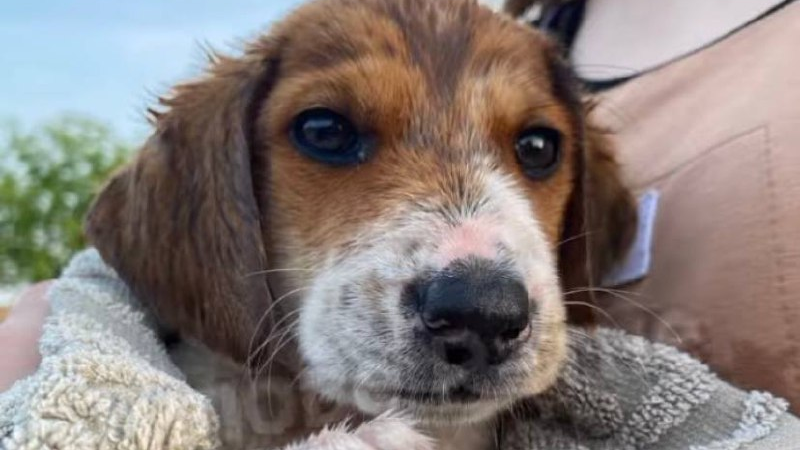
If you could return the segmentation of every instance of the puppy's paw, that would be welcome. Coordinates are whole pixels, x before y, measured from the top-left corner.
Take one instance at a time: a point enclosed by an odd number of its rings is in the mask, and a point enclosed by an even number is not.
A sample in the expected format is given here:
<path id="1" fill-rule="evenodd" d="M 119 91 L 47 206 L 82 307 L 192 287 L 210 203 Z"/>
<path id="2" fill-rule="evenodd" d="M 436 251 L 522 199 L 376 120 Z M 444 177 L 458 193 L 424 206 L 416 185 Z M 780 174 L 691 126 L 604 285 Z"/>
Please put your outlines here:
<path id="1" fill-rule="evenodd" d="M 375 450 L 434 450 L 435 448 L 433 440 L 419 432 L 415 429 L 412 422 L 401 417 L 389 415 L 383 415 L 375 419 L 362 425 L 355 431 L 355 435 L 365 442 L 369 443 Z"/>
<path id="2" fill-rule="evenodd" d="M 348 431 L 344 425 L 324 430 L 299 444 L 288 447 L 284 450 L 435 450 L 433 440 L 415 430 L 412 422 L 397 416 L 384 415 L 362 425 L 353 431 Z"/>

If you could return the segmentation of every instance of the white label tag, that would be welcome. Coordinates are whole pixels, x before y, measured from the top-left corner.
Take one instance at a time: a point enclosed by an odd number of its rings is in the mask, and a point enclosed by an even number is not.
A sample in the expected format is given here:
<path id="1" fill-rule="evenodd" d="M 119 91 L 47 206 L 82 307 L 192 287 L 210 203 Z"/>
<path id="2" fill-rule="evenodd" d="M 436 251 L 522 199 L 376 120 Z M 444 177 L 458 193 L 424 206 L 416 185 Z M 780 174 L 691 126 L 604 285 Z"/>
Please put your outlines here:
<path id="1" fill-rule="evenodd" d="M 649 273 L 652 257 L 652 245 L 654 229 L 660 195 L 657 190 L 648 190 L 639 198 L 638 207 L 638 225 L 635 238 L 626 258 L 605 276 L 602 281 L 602 287 L 613 287 L 630 283 L 642 279 Z"/>

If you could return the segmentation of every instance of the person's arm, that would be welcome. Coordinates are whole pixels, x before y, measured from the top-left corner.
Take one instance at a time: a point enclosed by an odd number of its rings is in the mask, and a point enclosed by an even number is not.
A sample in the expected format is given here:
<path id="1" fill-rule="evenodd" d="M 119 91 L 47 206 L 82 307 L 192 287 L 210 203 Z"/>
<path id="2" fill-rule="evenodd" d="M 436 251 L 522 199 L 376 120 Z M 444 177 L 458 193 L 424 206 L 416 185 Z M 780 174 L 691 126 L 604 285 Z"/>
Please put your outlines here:
<path id="1" fill-rule="evenodd" d="M 0 325 L 0 392 L 6 390 L 16 381 L 34 372 L 38 366 L 40 361 L 38 342 L 42 332 L 42 326 L 49 311 L 49 305 L 45 297 L 51 282 L 42 282 L 27 289 L 13 308 L 8 316 Z"/>

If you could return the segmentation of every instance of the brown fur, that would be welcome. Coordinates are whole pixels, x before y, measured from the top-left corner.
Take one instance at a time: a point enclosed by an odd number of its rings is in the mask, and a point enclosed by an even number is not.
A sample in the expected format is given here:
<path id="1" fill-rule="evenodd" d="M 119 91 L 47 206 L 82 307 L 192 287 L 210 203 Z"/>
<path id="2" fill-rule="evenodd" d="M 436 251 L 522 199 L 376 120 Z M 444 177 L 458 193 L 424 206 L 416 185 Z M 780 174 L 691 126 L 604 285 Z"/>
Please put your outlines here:
<path id="1" fill-rule="evenodd" d="M 112 179 L 98 198 L 88 218 L 87 234 L 99 251 L 167 325 L 243 362 L 248 356 L 253 336 L 260 343 L 270 327 L 257 321 L 270 306 L 269 276 L 259 272 L 274 267 L 316 267 L 327 249 L 348 247 L 358 229 L 369 225 L 402 199 L 444 196 L 455 203 L 471 194 L 466 175 L 451 162 L 466 158 L 479 146 L 498 153 L 502 165 L 525 187 L 552 246 L 585 230 L 598 230 L 587 242 L 580 238 L 565 246 L 560 264 L 567 285 L 583 284 L 622 252 L 632 217 L 630 199 L 620 182 L 607 142 L 587 127 L 576 87 L 562 80 L 554 45 L 536 32 L 491 16 L 491 12 L 467 0 L 323 0 L 303 7 L 247 49 L 242 58 L 219 58 L 205 78 L 178 87 L 156 119 L 156 131 L 135 161 Z M 375 156 L 358 168 L 327 167 L 298 154 L 287 137 L 291 119 L 303 109 L 320 104 L 346 113 L 358 127 L 376 137 L 379 144 Z M 546 124 L 562 131 L 567 149 L 562 169 L 545 182 L 526 179 L 515 159 L 513 145 L 517 133 L 532 124 Z M 305 275 L 292 274 L 301 285 Z"/>
<path id="2" fill-rule="evenodd" d="M 559 256 L 559 270 L 562 275 L 562 283 L 568 300 L 591 305 L 595 303 L 593 289 L 597 287 L 603 274 L 607 273 L 625 254 L 633 239 L 637 217 L 632 196 L 622 182 L 619 166 L 614 158 L 609 136 L 603 131 L 590 125 L 586 131 L 585 155 L 569 205 Z M 568 320 L 573 324 L 590 325 L 594 323 L 593 307 L 586 305 L 573 305 L 568 308 Z"/>

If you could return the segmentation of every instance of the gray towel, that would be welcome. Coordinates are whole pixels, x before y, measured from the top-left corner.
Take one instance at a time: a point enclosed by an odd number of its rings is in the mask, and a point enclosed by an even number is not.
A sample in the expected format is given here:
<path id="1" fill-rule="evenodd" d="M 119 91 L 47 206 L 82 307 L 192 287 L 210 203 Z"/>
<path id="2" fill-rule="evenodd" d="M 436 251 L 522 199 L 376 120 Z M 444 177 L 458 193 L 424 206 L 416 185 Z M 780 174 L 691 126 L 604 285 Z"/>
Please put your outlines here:
<path id="1" fill-rule="evenodd" d="M 42 365 L 36 373 L 0 395 L 0 449 L 210 449 L 219 447 L 219 420 L 209 400 L 189 387 L 154 332 L 154 324 L 113 271 L 104 264 L 96 251 L 89 250 L 78 255 L 49 292 L 52 309 L 41 340 Z M 500 422 L 501 448 L 514 450 L 605 449 L 785 450 L 800 449 L 800 421 L 787 412 L 787 403 L 766 393 L 741 391 L 720 381 L 703 365 L 677 350 L 617 331 L 599 330 L 590 336 L 573 329 L 573 352 L 558 384 L 547 393 L 524 402 Z"/>

